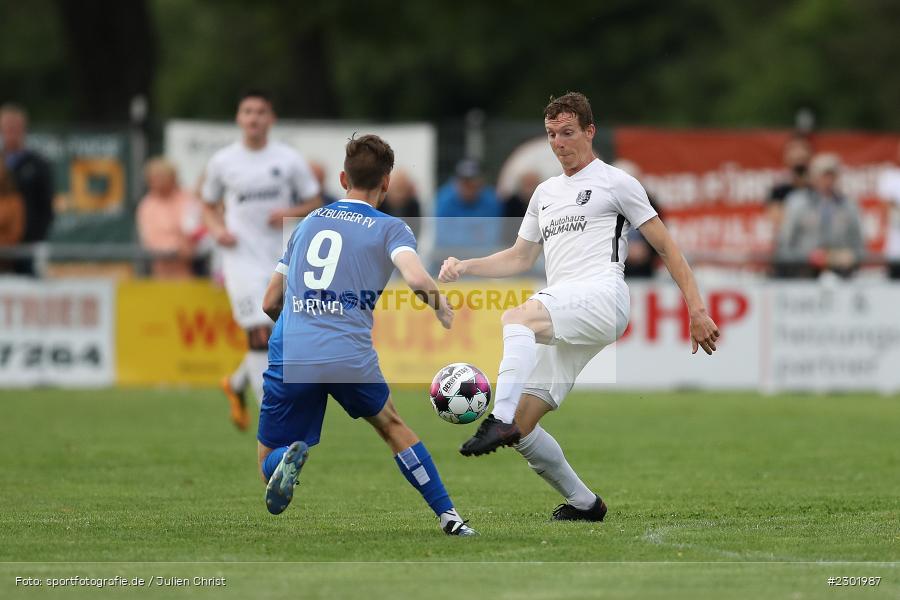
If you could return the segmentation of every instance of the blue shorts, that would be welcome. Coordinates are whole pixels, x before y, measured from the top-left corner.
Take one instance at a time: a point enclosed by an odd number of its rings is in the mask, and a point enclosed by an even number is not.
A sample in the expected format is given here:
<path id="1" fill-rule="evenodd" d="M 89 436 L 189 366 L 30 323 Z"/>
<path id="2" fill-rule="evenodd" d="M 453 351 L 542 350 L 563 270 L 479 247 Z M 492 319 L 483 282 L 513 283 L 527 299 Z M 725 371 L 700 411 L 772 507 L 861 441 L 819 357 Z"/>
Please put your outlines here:
<path id="1" fill-rule="evenodd" d="M 368 376 L 364 382 L 336 382 L 320 376 L 321 372 L 327 370 L 326 365 L 308 367 L 311 373 L 300 383 L 284 383 L 283 378 L 283 367 L 271 364 L 264 374 L 264 397 L 261 405 L 257 439 L 268 448 L 278 448 L 301 440 L 312 446 L 319 442 L 328 396 L 332 396 L 352 418 L 376 416 L 383 408 L 389 397 L 389 389 L 377 367 L 377 377 Z M 296 374 L 296 367 L 291 368 Z"/>

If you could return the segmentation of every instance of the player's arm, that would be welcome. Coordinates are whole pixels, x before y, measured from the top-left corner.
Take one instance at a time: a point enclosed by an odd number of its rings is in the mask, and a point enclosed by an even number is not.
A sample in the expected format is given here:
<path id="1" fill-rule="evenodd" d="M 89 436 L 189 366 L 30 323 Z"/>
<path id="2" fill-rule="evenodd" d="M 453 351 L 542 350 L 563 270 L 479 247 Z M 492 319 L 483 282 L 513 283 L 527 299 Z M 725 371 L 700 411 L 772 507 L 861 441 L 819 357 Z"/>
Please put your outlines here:
<path id="1" fill-rule="evenodd" d="M 224 220 L 223 205 L 221 201 L 215 202 L 203 201 L 203 220 L 207 229 L 218 244 L 227 247 L 231 247 L 236 245 L 237 241 L 236 237 L 227 230 Z"/>
<path id="2" fill-rule="evenodd" d="M 659 217 L 654 216 L 639 227 L 641 234 L 657 251 L 683 295 L 689 310 L 693 353 L 697 352 L 699 345 L 709 355 L 716 350 L 715 342 L 720 335 L 715 323 L 708 314 L 691 269 L 676 243 Z"/>
<path id="3" fill-rule="evenodd" d="M 493 278 L 508 277 L 529 271 L 534 265 L 541 252 L 541 243 L 533 242 L 519 236 L 513 246 L 486 257 L 463 260 L 452 257 L 447 258 L 442 265 L 438 279 L 442 282 L 450 282 L 458 280 L 463 274 Z"/>
<path id="4" fill-rule="evenodd" d="M 445 296 L 440 293 L 436 283 L 424 268 L 417 253 L 410 251 L 401 251 L 394 256 L 393 261 L 404 280 L 407 284 L 420 299 L 434 309 L 437 317 L 441 323 L 446 329 L 450 329 L 454 315 L 452 308 L 448 304 Z"/>
<path id="5" fill-rule="evenodd" d="M 283 308 L 284 296 L 284 281 L 285 277 L 281 272 L 275 271 L 272 276 L 264 294 L 262 310 L 274 321 L 277 321 Z"/>
<path id="6" fill-rule="evenodd" d="M 203 206 L 202 217 L 204 223 L 211 236 L 220 246 L 231 247 L 237 244 L 237 238 L 227 230 L 224 219 L 224 205 L 222 199 L 225 192 L 225 186 L 219 172 L 218 162 L 215 156 L 209 163 L 202 177 L 200 192 Z"/>

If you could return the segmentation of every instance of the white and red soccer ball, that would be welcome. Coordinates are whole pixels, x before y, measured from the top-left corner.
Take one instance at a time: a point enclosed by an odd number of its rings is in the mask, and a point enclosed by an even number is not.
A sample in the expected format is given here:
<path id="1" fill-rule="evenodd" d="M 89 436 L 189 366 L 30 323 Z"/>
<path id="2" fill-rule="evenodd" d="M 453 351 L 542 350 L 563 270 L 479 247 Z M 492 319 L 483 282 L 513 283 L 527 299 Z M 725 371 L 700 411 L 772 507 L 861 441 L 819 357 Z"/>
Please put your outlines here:
<path id="1" fill-rule="evenodd" d="M 483 415 L 490 405 L 491 393 L 490 382 L 482 371 L 469 363 L 454 363 L 441 368 L 433 379 L 430 389 L 430 399 L 435 410 L 442 419 L 455 424 L 465 424 L 473 422 Z"/>

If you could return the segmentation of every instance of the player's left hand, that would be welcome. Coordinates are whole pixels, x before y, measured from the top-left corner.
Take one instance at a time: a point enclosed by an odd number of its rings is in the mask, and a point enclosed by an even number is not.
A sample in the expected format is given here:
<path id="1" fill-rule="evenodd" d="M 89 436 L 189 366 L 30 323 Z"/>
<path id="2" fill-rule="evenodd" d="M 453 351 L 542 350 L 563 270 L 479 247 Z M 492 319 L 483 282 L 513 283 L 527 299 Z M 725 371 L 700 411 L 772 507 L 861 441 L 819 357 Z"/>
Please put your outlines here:
<path id="1" fill-rule="evenodd" d="M 692 342 L 692 354 L 697 354 L 698 348 L 702 347 L 705 352 L 710 356 L 716 349 L 716 341 L 720 334 L 717 326 L 705 310 L 691 315 L 690 319 L 690 330 Z"/>

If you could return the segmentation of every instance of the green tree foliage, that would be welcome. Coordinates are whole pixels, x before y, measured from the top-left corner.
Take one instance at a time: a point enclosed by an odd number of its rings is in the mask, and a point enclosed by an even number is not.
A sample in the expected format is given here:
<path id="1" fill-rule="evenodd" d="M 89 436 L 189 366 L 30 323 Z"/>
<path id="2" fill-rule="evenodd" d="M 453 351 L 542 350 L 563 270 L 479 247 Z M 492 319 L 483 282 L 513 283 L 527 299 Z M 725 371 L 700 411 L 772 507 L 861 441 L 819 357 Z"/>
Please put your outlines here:
<path id="1" fill-rule="evenodd" d="M 245 86 L 263 86 L 274 90 L 284 117 L 372 118 L 394 120 L 457 117 L 476 106 L 495 116 L 534 118 L 550 95 L 578 88 L 591 96 L 600 122 L 692 126 L 789 126 L 798 107 L 813 107 L 823 127 L 900 128 L 900 79 L 895 75 L 900 59 L 900 3 L 893 0 L 766 0 L 710 3 L 706 0 L 617 0 L 559 5 L 522 0 L 391 1 L 233 0 L 147 0 L 158 49 L 152 97 L 158 117 L 226 118 L 233 114 L 235 94 Z M 80 98 L 85 77 L 75 75 L 59 37 L 72 26 L 50 0 L 0 4 L 0 96 L 16 96 L 50 118 L 84 117 L 83 110 L 66 104 L 66 91 Z"/>

